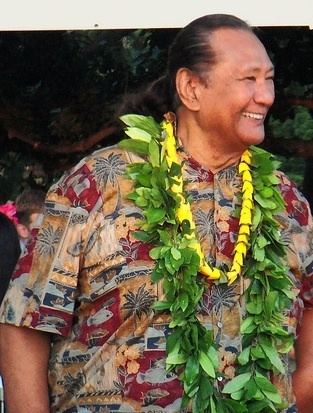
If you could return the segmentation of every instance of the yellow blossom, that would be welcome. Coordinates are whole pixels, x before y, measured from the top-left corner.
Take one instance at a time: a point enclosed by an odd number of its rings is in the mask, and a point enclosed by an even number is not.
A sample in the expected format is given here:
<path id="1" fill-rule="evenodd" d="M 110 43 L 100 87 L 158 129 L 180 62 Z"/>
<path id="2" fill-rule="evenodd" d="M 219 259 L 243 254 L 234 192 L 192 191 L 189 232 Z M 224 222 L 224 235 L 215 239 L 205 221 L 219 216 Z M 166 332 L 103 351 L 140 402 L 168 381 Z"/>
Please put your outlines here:
<path id="1" fill-rule="evenodd" d="M 254 193 L 253 192 L 253 187 L 252 183 L 248 181 L 244 181 L 242 191 L 243 189 L 243 193 L 247 191 L 248 192 Z"/>
<path id="2" fill-rule="evenodd" d="M 245 256 L 247 252 L 247 246 L 244 242 L 240 241 L 241 242 L 237 242 L 234 249 L 236 253 L 239 253 Z"/>
<path id="3" fill-rule="evenodd" d="M 249 235 L 250 233 L 250 226 L 246 224 L 242 224 L 241 226 L 240 224 L 239 230 L 239 234 L 244 234 Z"/>
<path id="4" fill-rule="evenodd" d="M 132 360 L 127 363 L 127 373 L 130 374 L 134 374 L 138 373 L 140 366 L 138 362 L 134 360 Z"/>
<path id="5" fill-rule="evenodd" d="M 252 202 L 253 191 L 247 190 L 243 192 L 243 200 L 250 200 Z"/>
<path id="6" fill-rule="evenodd" d="M 252 219 L 251 210 L 247 208 L 242 208 L 242 214 L 241 212 L 239 223 L 240 225 L 243 224 L 251 225 L 252 223 Z"/>
<path id="7" fill-rule="evenodd" d="M 253 201 L 251 199 L 245 198 L 247 199 L 243 199 L 242 206 L 242 208 L 246 208 L 253 209 Z"/>
<path id="8" fill-rule="evenodd" d="M 250 151 L 248 150 L 247 150 L 242 154 L 241 159 L 242 162 L 246 162 L 248 164 L 252 163 L 251 162 L 252 155 Z"/>
<path id="9" fill-rule="evenodd" d="M 238 170 L 240 174 L 241 173 L 245 171 L 249 171 L 250 169 L 249 165 L 248 164 L 244 162 L 240 162 Z"/>
<path id="10" fill-rule="evenodd" d="M 171 189 L 174 193 L 181 194 L 183 190 L 183 180 L 181 176 L 179 177 L 175 177 L 174 179 L 179 182 L 172 185 Z"/>
<path id="11" fill-rule="evenodd" d="M 125 350 L 124 354 L 127 358 L 129 360 L 134 360 L 138 359 L 140 355 L 140 351 L 138 347 L 134 345 L 129 347 Z"/>
<path id="12" fill-rule="evenodd" d="M 231 284 L 238 278 L 239 274 L 237 271 L 228 271 L 226 274 L 228 281 L 229 286 Z"/>
<path id="13" fill-rule="evenodd" d="M 243 264 L 243 254 L 236 252 L 234 256 L 233 262 L 238 263 L 242 268 Z"/>
<path id="14" fill-rule="evenodd" d="M 194 229 L 195 227 L 193 220 L 191 209 L 189 203 L 181 203 L 178 208 L 176 212 L 177 220 L 178 218 L 179 223 L 181 223 L 185 220 L 189 221 L 191 229 Z"/>
<path id="15" fill-rule="evenodd" d="M 200 266 L 199 268 L 199 272 L 204 275 L 208 276 L 211 279 L 219 279 L 221 276 L 221 270 L 220 270 L 217 268 L 216 267 L 212 269 L 206 262 L 205 264 Z"/>
<path id="16" fill-rule="evenodd" d="M 244 172 L 243 170 L 243 174 L 242 176 L 244 181 L 247 181 L 252 182 L 252 176 L 249 170 L 245 170 Z"/>
<path id="17" fill-rule="evenodd" d="M 238 273 L 239 275 L 241 272 L 241 267 L 238 263 L 234 262 L 233 263 L 231 267 L 231 271 L 234 271 Z"/>
<path id="18" fill-rule="evenodd" d="M 249 240 L 248 236 L 245 234 L 239 234 L 237 239 L 237 243 L 244 243 L 246 245 L 248 244 Z"/>
<path id="19" fill-rule="evenodd" d="M 120 351 L 117 351 L 115 359 L 115 365 L 118 367 L 123 366 L 121 367 L 125 367 L 127 361 L 127 357 L 125 357 L 124 353 Z"/>

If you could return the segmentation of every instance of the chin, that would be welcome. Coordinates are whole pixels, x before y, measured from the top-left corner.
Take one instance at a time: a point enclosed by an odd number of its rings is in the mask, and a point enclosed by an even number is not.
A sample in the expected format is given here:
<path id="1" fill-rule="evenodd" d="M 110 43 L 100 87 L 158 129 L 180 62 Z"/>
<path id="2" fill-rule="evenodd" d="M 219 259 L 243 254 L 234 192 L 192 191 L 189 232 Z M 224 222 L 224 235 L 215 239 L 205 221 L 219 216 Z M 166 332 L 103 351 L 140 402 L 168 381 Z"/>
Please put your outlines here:
<path id="1" fill-rule="evenodd" d="M 245 143 L 245 146 L 256 145 L 257 145 L 261 144 L 264 140 L 265 136 L 263 132 L 262 134 L 258 134 L 246 136 L 245 138 L 241 140 L 244 145 Z"/>

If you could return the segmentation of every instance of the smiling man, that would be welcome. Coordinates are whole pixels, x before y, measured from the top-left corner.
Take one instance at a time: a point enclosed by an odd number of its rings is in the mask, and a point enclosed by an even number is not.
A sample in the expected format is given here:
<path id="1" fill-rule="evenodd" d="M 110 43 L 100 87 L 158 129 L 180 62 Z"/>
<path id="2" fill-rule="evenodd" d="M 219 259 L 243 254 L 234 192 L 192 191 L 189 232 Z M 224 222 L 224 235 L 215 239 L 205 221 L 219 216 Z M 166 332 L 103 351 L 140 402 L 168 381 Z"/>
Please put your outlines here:
<path id="1" fill-rule="evenodd" d="M 179 32 L 169 50 L 166 74 L 124 104 L 123 113 L 140 113 L 122 117 L 130 137 L 117 147 L 105 148 L 85 158 L 50 189 L 46 199 L 45 217 L 34 248 L 23 258 L 31 262 L 27 285 L 23 288 L 25 262 L 20 262 L 1 309 L 0 368 L 3 375 L 8 413 L 40 413 L 161 412 L 240 413 L 263 412 L 311 413 L 313 402 L 313 337 L 312 333 L 313 223 L 308 203 L 290 180 L 278 170 L 272 155 L 256 147 L 264 138 L 264 120 L 274 100 L 273 66 L 264 47 L 247 23 L 233 15 L 206 15 L 192 22 Z M 291 381 L 294 361 L 291 357 L 297 325 L 301 320 L 304 306 L 304 316 L 297 348 L 296 403 Z"/>

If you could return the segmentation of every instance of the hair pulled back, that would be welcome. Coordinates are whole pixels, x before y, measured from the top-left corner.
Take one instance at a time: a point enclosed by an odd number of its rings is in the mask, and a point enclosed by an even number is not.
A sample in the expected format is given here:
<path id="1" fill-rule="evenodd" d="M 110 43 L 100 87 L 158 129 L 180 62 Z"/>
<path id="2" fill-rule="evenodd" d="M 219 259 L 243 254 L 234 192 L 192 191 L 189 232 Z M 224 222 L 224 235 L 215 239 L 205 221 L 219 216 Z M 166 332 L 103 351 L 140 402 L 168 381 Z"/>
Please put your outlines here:
<path id="1" fill-rule="evenodd" d="M 227 28 L 252 32 L 252 28 L 244 21 L 235 16 L 227 14 L 211 14 L 200 17 L 194 20 L 178 32 L 168 51 L 167 68 L 165 74 L 155 81 L 150 84 L 145 90 L 137 94 L 132 94 L 125 100 L 120 113 L 135 113 L 154 116 L 159 121 L 163 118 L 163 114 L 169 111 L 176 111 L 179 101 L 176 91 L 176 75 L 178 70 L 183 67 L 197 74 L 201 77 L 204 71 L 207 73 L 215 62 L 215 54 L 213 49 L 210 44 L 210 35 L 215 31 L 222 28 Z"/>

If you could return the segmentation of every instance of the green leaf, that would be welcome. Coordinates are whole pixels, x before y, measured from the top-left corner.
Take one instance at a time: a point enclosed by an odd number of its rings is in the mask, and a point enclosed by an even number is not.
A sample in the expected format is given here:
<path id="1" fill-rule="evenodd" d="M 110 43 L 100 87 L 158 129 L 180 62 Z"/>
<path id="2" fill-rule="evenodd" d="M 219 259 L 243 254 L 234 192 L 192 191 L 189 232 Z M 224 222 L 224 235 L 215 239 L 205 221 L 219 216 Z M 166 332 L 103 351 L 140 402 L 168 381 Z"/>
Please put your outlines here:
<path id="1" fill-rule="evenodd" d="M 261 400 L 259 401 L 254 401 L 250 403 L 249 402 L 247 406 L 248 408 L 248 412 L 251 413 L 257 413 L 263 411 L 263 409 L 267 408 L 268 406 L 268 402 L 265 400 Z"/>
<path id="2" fill-rule="evenodd" d="M 144 130 L 149 133 L 153 136 L 158 136 L 161 134 L 161 130 L 160 126 L 151 116 L 147 116 L 135 114 L 127 114 L 120 117 L 121 121 L 130 127 L 136 127 Z"/>
<path id="3" fill-rule="evenodd" d="M 254 398 L 258 390 L 257 386 L 253 377 L 251 377 L 251 379 L 246 383 L 245 388 L 245 397 L 248 401 L 249 400 L 253 398 Z"/>
<path id="4" fill-rule="evenodd" d="M 242 388 L 241 390 L 239 390 L 235 392 L 231 393 L 231 398 L 235 400 L 241 400 L 244 392 Z"/>
<path id="5" fill-rule="evenodd" d="M 254 317 L 247 317 L 242 323 L 240 329 L 240 330 L 242 334 L 248 334 L 253 332 L 256 328 L 256 326 L 254 322 Z"/>
<path id="6" fill-rule="evenodd" d="M 276 203 L 268 199 L 262 197 L 258 194 L 255 194 L 254 196 L 254 200 L 258 202 L 258 203 L 261 207 L 271 209 L 275 209 L 277 207 Z"/>
<path id="7" fill-rule="evenodd" d="M 160 247 L 155 247 L 150 250 L 149 254 L 150 258 L 152 258 L 154 260 L 158 259 L 160 257 L 161 253 L 162 247 L 158 246 Z"/>
<path id="8" fill-rule="evenodd" d="M 177 299 L 178 302 L 183 312 L 184 311 L 187 309 L 189 302 L 189 298 L 187 294 L 188 293 L 182 292 Z"/>
<path id="9" fill-rule="evenodd" d="M 149 143 L 151 140 L 151 135 L 145 131 L 141 129 L 134 127 L 130 127 L 132 128 L 128 128 L 125 130 L 125 134 L 129 136 L 132 139 L 143 141 Z"/>
<path id="10" fill-rule="evenodd" d="M 137 231 L 133 233 L 134 238 L 140 241 L 142 241 L 146 243 L 151 241 L 151 235 L 144 231 Z"/>
<path id="11" fill-rule="evenodd" d="M 203 369 L 210 377 L 215 378 L 215 372 L 214 368 L 213 363 L 206 353 L 202 352 L 204 351 L 200 351 L 199 358 L 199 360 L 200 364 Z"/>
<path id="12" fill-rule="evenodd" d="M 134 152 L 140 155 L 147 155 L 149 146 L 146 142 L 138 140 L 130 139 L 126 139 L 119 142 L 118 145 L 121 149 L 124 149 L 129 151 Z"/>
<path id="13" fill-rule="evenodd" d="M 150 209 L 146 210 L 145 214 L 147 218 L 148 223 L 159 223 L 165 216 L 165 212 L 163 209 L 155 208 L 148 208 Z"/>
<path id="14" fill-rule="evenodd" d="M 153 167 L 156 167 L 160 165 L 160 151 L 158 143 L 153 139 L 152 139 L 149 144 L 149 158 L 151 163 Z"/>
<path id="15" fill-rule="evenodd" d="M 255 377 L 255 382 L 257 385 L 261 390 L 262 391 L 268 391 L 273 393 L 277 392 L 277 390 L 275 386 L 264 376 L 263 377 L 257 376 L 259 377 Z"/>
<path id="16" fill-rule="evenodd" d="M 222 392 L 226 394 L 231 394 L 241 390 L 250 379 L 252 375 L 249 371 L 248 373 L 243 373 L 237 376 L 236 376 L 224 386 L 224 388 Z"/>
<path id="17" fill-rule="evenodd" d="M 172 257 L 176 260 L 180 260 L 181 258 L 181 254 L 179 250 L 177 248 L 173 247 L 171 249 L 171 253 Z"/>
<path id="18" fill-rule="evenodd" d="M 268 319 L 269 318 L 270 318 L 275 308 L 278 297 L 278 292 L 276 291 L 270 291 L 266 297 L 265 299 L 264 306 L 264 312 Z"/>
<path id="19" fill-rule="evenodd" d="M 242 365 L 244 365 L 248 363 L 250 358 L 250 352 L 251 346 L 244 348 L 242 352 L 239 355 L 237 359 L 239 364 Z"/>
<path id="20" fill-rule="evenodd" d="M 165 301 L 158 301 L 153 304 L 153 309 L 157 311 L 162 311 L 169 310 L 171 304 L 169 302 Z"/>
<path id="21" fill-rule="evenodd" d="M 263 198 L 271 198 L 273 195 L 273 189 L 269 187 L 266 187 L 262 188 L 260 192 Z"/>
<path id="22" fill-rule="evenodd" d="M 281 397 L 280 396 L 277 392 L 275 393 L 269 392 L 265 390 L 261 390 L 266 397 L 274 403 L 276 404 L 280 404 L 282 401 Z"/>
<path id="23" fill-rule="evenodd" d="M 259 341 L 259 343 L 263 350 L 265 354 L 277 371 L 283 374 L 285 371 L 283 364 L 275 347 L 267 342 L 268 341 L 261 337 Z"/>
<path id="24" fill-rule="evenodd" d="M 187 383 L 192 383 L 197 377 L 199 373 L 199 362 L 196 356 L 189 356 L 187 361 L 184 373 L 186 380 Z"/>
<path id="25" fill-rule="evenodd" d="M 255 205 L 253 210 L 252 225 L 252 230 L 255 231 L 255 229 L 259 224 L 261 220 L 262 215 L 261 210 L 258 206 L 259 205 Z"/>
<path id="26" fill-rule="evenodd" d="M 261 298 L 258 294 L 255 298 L 246 304 L 246 308 L 249 313 L 251 314 L 255 314 L 256 315 L 261 313 L 263 309 Z M 253 295 L 252 297 L 254 297 Z"/>
<path id="27" fill-rule="evenodd" d="M 256 246 L 254 246 L 253 249 L 253 256 L 255 260 L 260 262 L 264 261 L 265 256 L 265 252 L 264 248 L 259 248 Z"/>
<path id="28" fill-rule="evenodd" d="M 166 360 L 166 364 L 173 365 L 179 364 L 183 364 L 186 362 L 187 358 L 185 354 L 174 353 L 171 353 L 167 356 Z"/>
<path id="29" fill-rule="evenodd" d="M 230 399 L 220 399 L 222 406 L 222 410 L 221 410 L 217 413 L 225 413 L 225 411 L 228 413 L 248 413 L 248 411 L 246 407 L 240 402 Z M 224 406 L 226 409 L 228 410 L 224 410 Z"/>

